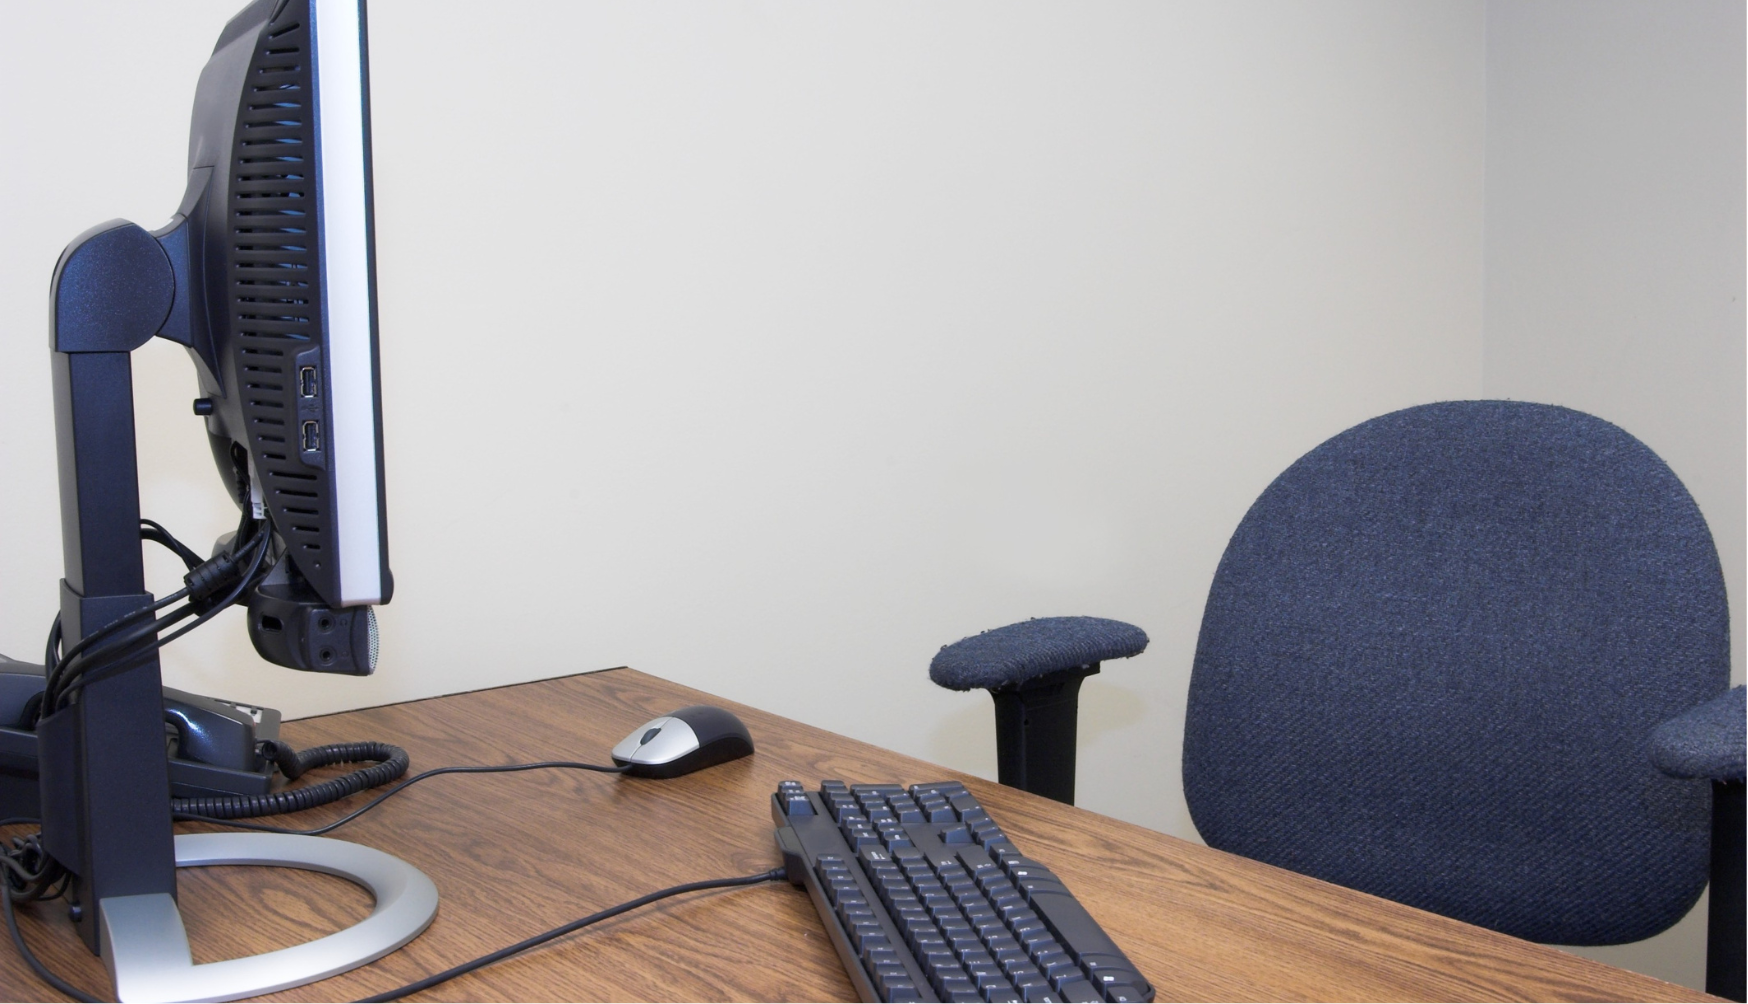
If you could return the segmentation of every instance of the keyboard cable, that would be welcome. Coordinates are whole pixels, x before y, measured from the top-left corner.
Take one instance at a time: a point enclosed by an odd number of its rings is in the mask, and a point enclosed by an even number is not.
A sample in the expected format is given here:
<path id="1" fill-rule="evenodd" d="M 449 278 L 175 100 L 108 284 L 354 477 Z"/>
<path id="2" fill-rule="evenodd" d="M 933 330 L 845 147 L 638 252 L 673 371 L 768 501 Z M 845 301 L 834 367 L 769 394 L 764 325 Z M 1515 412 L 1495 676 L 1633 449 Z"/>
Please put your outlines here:
<path id="1" fill-rule="evenodd" d="M 687 883 L 660 890 L 573 921 L 407 985 L 362 1000 L 368 1002 L 396 1000 L 466 974 L 578 930 L 669 897 L 697 891 L 756 885 L 786 878 L 786 869 L 780 866 L 764 873 Z M 412 785 L 435 776 L 459 773 L 499 773 L 546 769 L 577 769 L 605 773 L 623 773 L 627 768 L 566 761 L 546 761 L 520 764 L 440 767 L 417 774 L 350 813 L 324 826 L 301 830 L 186 813 L 175 813 L 173 818 L 261 832 L 319 836 L 347 824 Z M 11 939 L 22 957 L 45 983 L 74 1000 L 85 1002 L 99 1000 L 50 972 L 28 947 L 16 923 L 13 887 L 29 875 L 13 854 L 0 854 L 6 873 L 5 889 L 0 891 L 0 898 Z M 2 823 L 21 823 L 35 820 L 11 819 Z M 14 840 L 15 847 L 22 851 L 21 840 Z M 31 898 L 50 898 L 39 893 Z"/>
<path id="2" fill-rule="evenodd" d="M 589 915 L 444 971 L 384 993 L 362 998 L 357 1004 L 390 1001 L 427 989 L 583 928 L 666 898 L 690 892 L 721 888 L 757 885 L 786 878 L 786 868 L 778 867 L 769 871 L 746 876 L 700 881 L 673 886 Z"/>
<path id="3" fill-rule="evenodd" d="M 403 986 L 361 999 L 358 1004 L 392 1001 L 430 988 L 597 923 L 677 895 L 714 889 L 750 886 L 781 880 L 786 877 L 786 868 L 778 867 L 768 871 L 745 876 L 707 880 L 681 884 L 657 891 L 597 912 Z M 16 921 L 11 884 L 9 880 L 0 891 L 8 930 L 16 948 L 38 977 L 59 992 L 79 1002 L 95 1002 L 100 999 L 75 987 L 49 970 L 33 953 L 23 939 Z"/>

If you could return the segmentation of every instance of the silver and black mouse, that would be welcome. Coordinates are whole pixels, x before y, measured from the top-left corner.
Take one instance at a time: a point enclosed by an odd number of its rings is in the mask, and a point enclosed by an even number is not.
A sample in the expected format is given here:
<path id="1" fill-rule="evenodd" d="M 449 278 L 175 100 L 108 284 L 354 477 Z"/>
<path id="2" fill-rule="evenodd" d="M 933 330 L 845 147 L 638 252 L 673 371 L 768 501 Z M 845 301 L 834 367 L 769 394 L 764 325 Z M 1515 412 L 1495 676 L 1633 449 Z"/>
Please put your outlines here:
<path id="1" fill-rule="evenodd" d="M 628 767 L 625 773 L 639 777 L 670 778 L 749 755 L 754 751 L 750 734 L 738 717 L 723 709 L 708 705 L 692 705 L 651 720 L 635 730 L 610 751 L 616 765 Z"/>

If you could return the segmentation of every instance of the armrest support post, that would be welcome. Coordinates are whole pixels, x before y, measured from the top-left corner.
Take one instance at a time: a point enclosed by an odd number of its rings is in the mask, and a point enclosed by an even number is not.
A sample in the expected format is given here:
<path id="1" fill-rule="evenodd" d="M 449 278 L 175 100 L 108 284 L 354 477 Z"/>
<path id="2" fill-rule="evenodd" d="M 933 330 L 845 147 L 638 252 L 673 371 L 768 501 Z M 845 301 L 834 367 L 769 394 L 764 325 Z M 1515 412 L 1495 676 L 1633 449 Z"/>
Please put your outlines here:
<path id="1" fill-rule="evenodd" d="M 995 707 L 999 782 L 1072 805 L 1074 798 L 1079 687 L 1085 677 L 1100 672 L 1097 662 L 1044 674 L 1019 682 L 990 689 Z"/>
<path id="2" fill-rule="evenodd" d="M 1748 937 L 1745 927 L 1745 821 L 1743 781 L 1714 781 L 1711 850 L 1711 870 L 1706 977 L 1706 993 L 1735 1001 L 1744 1001 L 1745 995 L 1745 941 Z"/>

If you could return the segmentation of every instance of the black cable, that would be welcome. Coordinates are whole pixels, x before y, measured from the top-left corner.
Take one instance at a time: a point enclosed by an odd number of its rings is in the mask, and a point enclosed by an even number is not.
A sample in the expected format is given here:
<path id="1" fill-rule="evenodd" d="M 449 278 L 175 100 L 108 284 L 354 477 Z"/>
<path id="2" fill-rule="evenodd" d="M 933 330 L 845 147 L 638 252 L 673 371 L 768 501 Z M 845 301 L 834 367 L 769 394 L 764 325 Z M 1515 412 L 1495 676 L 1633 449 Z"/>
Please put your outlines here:
<path id="1" fill-rule="evenodd" d="M 75 657 L 87 647 L 98 642 L 110 633 L 142 619 L 149 614 L 188 596 L 189 591 L 184 589 L 156 601 L 151 607 L 136 611 L 104 626 L 84 637 L 78 645 L 64 655 L 59 653 L 62 631 L 58 613 L 52 626 L 45 659 L 46 670 L 51 678 L 57 676 L 64 663 Z M 159 543 L 171 550 L 192 570 L 202 565 L 204 561 L 160 524 L 153 520 L 142 518 L 140 534 L 142 539 Z"/>
<path id="2" fill-rule="evenodd" d="M 306 830 L 250 823 L 187 812 L 176 812 L 173 817 L 178 820 L 212 823 L 234 828 L 263 832 L 312 836 L 320 836 L 345 825 L 416 783 L 438 775 L 458 773 L 503 773 L 542 769 L 575 769 L 609 773 L 623 773 L 628 767 L 608 766 L 566 761 L 549 761 L 520 764 L 489 766 L 456 766 L 437 768 L 415 775 L 356 810 L 329 824 Z"/>
<path id="3" fill-rule="evenodd" d="M 94 1004 L 100 999 L 75 987 L 47 969 L 33 953 L 24 940 L 17 923 L 11 887 L 9 883 L 0 883 L 0 898 L 3 902 L 5 918 L 11 938 L 17 950 L 40 979 L 60 993 L 77 1001 Z"/>
<path id="4" fill-rule="evenodd" d="M 187 596 L 184 590 L 164 598 L 153 605 L 110 623 L 84 638 L 52 664 L 45 679 L 44 699 L 39 713 L 43 718 L 59 708 L 68 687 L 92 670 L 125 663 L 130 658 L 144 654 L 143 650 L 127 650 L 193 613 L 193 607 L 185 605 L 160 618 L 147 619 L 152 612 Z M 116 639 L 107 636 L 130 627 Z M 146 623 L 131 626 L 144 618 Z M 85 657 L 74 662 L 81 654 Z"/>
<path id="5" fill-rule="evenodd" d="M 766 872 L 741 877 L 700 881 L 670 887 L 595 913 L 434 975 L 386 992 L 361 999 L 360 1004 L 391 1001 L 424 990 L 583 928 L 666 898 L 690 892 L 718 888 L 756 885 L 785 878 L 787 869 L 779 867 Z"/>
<path id="6" fill-rule="evenodd" d="M 75 666 L 69 662 L 81 649 L 91 644 L 96 635 L 88 636 L 61 658 L 49 675 L 45 690 L 44 711 L 52 711 L 97 668 L 120 664 L 158 650 L 205 623 L 227 608 L 266 574 L 260 567 L 271 548 L 272 534 L 264 524 L 257 524 L 257 534 L 244 545 L 253 553 L 247 570 L 223 598 L 204 610 L 195 621 L 166 636 L 158 637 L 146 644 L 138 644 L 158 634 L 170 625 L 194 613 L 199 609 L 193 602 L 134 630 L 91 651 Z M 169 602 L 188 595 L 190 590 L 186 588 L 149 608 L 154 610 Z M 109 631 L 118 625 L 105 625 L 99 633 Z"/>
<path id="7" fill-rule="evenodd" d="M 188 616 L 190 610 L 184 609 L 154 621 L 150 628 L 131 632 L 118 645 L 107 642 L 111 635 L 144 620 L 165 607 L 191 596 L 196 584 L 185 578 L 185 588 L 102 626 L 84 637 L 68 651 L 61 653 L 62 627 L 58 613 L 51 628 L 45 655 L 45 700 L 39 707 L 39 715 L 55 711 L 68 681 L 88 671 L 99 652 L 93 647 L 103 648 L 108 662 L 138 656 L 157 649 L 204 622 L 206 618 L 138 652 L 125 652 L 125 648 Z M 155 521 L 141 518 L 141 537 L 167 546 L 189 566 L 191 578 L 217 564 L 234 560 L 238 552 L 205 561 Z M 245 541 L 243 546 L 258 549 L 241 586 L 247 587 L 271 545 L 272 533 L 268 523 L 254 520 L 246 512 L 239 522 L 238 539 Z M 72 661 L 88 649 L 93 649 L 77 672 L 69 674 Z M 242 591 L 239 587 L 212 609 L 222 609 L 230 605 Z M 191 606 L 198 606 L 203 597 L 193 596 Z M 254 536 L 245 536 L 248 530 L 254 530 Z"/>
<path id="8" fill-rule="evenodd" d="M 141 538 L 163 545 L 177 555 L 191 571 L 204 562 L 203 558 L 172 535 L 165 527 L 153 520 L 141 518 Z"/>
<path id="9" fill-rule="evenodd" d="M 148 618 L 162 608 L 186 598 L 188 590 L 182 590 L 162 598 L 150 606 L 132 612 L 104 625 L 83 638 L 64 654 L 59 650 L 63 640 L 60 616 L 58 613 L 51 628 L 45 662 L 48 684 L 52 685 L 63 671 L 66 664 L 92 646 L 101 642 L 111 634 Z"/>

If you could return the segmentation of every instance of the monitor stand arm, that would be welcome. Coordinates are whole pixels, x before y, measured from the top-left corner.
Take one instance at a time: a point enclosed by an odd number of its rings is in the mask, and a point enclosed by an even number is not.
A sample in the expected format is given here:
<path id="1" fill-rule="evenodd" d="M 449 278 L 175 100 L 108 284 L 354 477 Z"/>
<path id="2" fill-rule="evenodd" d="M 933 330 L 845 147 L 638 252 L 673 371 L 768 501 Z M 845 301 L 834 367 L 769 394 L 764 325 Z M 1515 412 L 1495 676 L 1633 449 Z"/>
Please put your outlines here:
<path id="1" fill-rule="evenodd" d="M 158 658 L 151 652 L 83 680 L 73 700 L 38 722 L 37 738 L 44 849 L 70 871 L 69 912 L 86 945 L 105 958 L 120 1000 L 230 1000 L 308 983 L 369 962 L 410 941 L 428 925 L 438 907 L 435 886 L 415 868 L 382 852 L 325 838 L 235 833 L 172 837 L 163 703 Z M 119 219 L 93 228 L 73 240 L 56 265 L 51 292 L 52 368 L 65 565 L 60 618 L 64 649 L 121 616 L 152 606 L 153 598 L 144 588 L 130 354 L 170 323 L 180 279 L 159 238 Z M 279 952 L 199 966 L 192 964 L 175 899 L 177 867 L 214 864 L 282 865 L 336 874 L 368 886 L 377 901 L 371 916 L 342 932 Z"/>
<path id="2" fill-rule="evenodd" d="M 62 255 L 55 270 L 51 299 L 51 349 L 65 572 L 61 588 L 60 619 L 64 650 L 103 625 L 154 603 L 144 588 L 130 353 L 151 338 L 168 315 L 174 296 L 174 273 L 168 257 L 148 233 L 124 221 L 110 221 L 81 234 Z M 95 905 L 107 897 L 176 893 L 159 663 L 154 653 L 85 681 L 71 704 L 46 716 L 37 725 L 44 850 L 75 874 L 69 889 L 70 912 L 84 941 L 95 952 L 101 943 Z"/>

